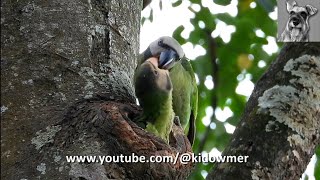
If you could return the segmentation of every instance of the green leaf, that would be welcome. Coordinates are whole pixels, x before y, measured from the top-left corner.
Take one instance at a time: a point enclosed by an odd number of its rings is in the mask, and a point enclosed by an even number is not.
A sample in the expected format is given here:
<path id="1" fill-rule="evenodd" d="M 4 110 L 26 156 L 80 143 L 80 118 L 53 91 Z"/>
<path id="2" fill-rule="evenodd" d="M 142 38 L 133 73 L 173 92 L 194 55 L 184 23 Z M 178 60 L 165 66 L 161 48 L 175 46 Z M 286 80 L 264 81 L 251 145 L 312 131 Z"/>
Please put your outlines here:
<path id="1" fill-rule="evenodd" d="M 177 6 L 181 5 L 182 1 L 183 0 L 177 0 L 176 2 L 172 3 L 173 8 L 174 7 L 178 7 Z"/>
<path id="2" fill-rule="evenodd" d="M 142 17 L 141 22 L 142 26 L 145 22 L 146 18 L 144 17 Z"/>
<path id="3" fill-rule="evenodd" d="M 150 16 L 149 19 L 151 23 L 153 20 L 153 9 L 151 9 L 150 14 Z"/>
<path id="4" fill-rule="evenodd" d="M 181 35 L 181 34 L 185 28 L 181 25 L 182 26 L 177 27 L 177 28 L 173 33 L 173 37 L 181 44 L 185 44 L 186 42 L 186 41 Z"/>
<path id="5" fill-rule="evenodd" d="M 229 5 L 231 1 L 232 0 L 214 0 L 214 3 L 221 5 Z"/>
<path id="6" fill-rule="evenodd" d="M 234 25 L 236 21 L 234 20 L 237 20 L 233 17 L 229 15 L 231 14 L 227 13 L 219 13 L 221 14 L 216 14 L 217 19 L 218 19 L 226 23 L 226 24 L 233 25 Z"/>

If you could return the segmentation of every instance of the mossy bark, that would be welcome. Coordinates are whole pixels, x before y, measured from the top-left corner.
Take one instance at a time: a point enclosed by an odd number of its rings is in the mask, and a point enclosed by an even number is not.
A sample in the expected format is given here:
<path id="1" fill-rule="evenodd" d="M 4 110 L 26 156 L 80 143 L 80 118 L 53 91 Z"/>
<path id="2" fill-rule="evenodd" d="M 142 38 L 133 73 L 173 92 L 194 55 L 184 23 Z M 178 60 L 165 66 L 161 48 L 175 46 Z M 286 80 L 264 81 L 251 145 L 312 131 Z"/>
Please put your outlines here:
<path id="1" fill-rule="evenodd" d="M 223 153 L 225 155 L 249 155 L 248 163 L 226 163 L 216 164 L 215 168 L 208 174 L 207 179 L 218 179 L 216 180 L 232 179 L 299 179 L 304 171 L 315 151 L 316 146 L 320 144 L 320 43 L 288 43 L 282 49 L 277 59 L 272 63 L 267 71 L 257 83 L 253 92 L 247 104 L 241 120 L 234 133 L 230 143 Z"/>

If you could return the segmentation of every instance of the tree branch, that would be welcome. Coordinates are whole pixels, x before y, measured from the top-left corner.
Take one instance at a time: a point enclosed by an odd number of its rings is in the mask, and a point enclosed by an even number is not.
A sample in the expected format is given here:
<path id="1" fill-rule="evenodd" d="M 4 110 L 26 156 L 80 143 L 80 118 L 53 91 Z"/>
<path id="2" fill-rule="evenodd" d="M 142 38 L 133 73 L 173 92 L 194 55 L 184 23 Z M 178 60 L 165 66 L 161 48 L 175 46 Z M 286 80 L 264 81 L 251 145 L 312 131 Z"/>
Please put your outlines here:
<path id="1" fill-rule="evenodd" d="M 218 65 L 216 61 L 216 43 L 214 39 L 215 38 L 212 38 L 210 33 L 208 31 L 207 35 L 209 40 L 208 54 L 212 61 L 212 75 L 214 86 L 214 92 L 212 96 L 211 102 L 211 106 L 212 106 L 214 112 L 216 110 L 218 101 L 217 90 L 219 86 L 219 72 L 218 74 L 219 69 Z M 213 114 L 210 121 L 210 122 L 205 131 L 204 137 L 203 138 L 200 142 L 198 150 L 198 153 L 201 153 L 203 150 L 209 135 L 212 131 L 210 127 L 210 124 L 216 120 L 215 113 L 214 113 Z"/>
<path id="2" fill-rule="evenodd" d="M 277 59 L 271 65 L 268 70 L 257 83 L 255 88 L 247 104 L 245 111 L 228 147 L 224 150 L 223 155 L 249 155 L 248 163 L 226 163 L 216 164 L 215 168 L 208 174 L 207 179 L 213 179 L 217 180 L 228 179 L 299 179 L 315 151 L 315 147 L 320 144 L 320 81 L 320 43 L 291 43 L 285 45 Z"/>

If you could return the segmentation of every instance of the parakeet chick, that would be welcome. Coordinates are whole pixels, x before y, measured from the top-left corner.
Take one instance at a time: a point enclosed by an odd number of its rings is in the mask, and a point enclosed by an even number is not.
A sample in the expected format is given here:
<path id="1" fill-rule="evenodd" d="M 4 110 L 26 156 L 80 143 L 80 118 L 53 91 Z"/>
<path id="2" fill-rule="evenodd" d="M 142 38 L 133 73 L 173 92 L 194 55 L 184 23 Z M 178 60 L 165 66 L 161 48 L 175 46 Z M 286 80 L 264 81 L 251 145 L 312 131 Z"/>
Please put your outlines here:
<path id="1" fill-rule="evenodd" d="M 143 110 L 143 115 L 137 119 L 137 124 L 142 124 L 146 126 L 146 130 L 153 133 L 169 143 L 169 135 L 172 128 L 173 122 L 174 114 L 172 106 L 172 84 L 170 79 L 168 70 L 160 69 L 158 67 L 158 58 L 150 58 L 138 66 L 135 72 L 135 89 L 136 95 Z"/>

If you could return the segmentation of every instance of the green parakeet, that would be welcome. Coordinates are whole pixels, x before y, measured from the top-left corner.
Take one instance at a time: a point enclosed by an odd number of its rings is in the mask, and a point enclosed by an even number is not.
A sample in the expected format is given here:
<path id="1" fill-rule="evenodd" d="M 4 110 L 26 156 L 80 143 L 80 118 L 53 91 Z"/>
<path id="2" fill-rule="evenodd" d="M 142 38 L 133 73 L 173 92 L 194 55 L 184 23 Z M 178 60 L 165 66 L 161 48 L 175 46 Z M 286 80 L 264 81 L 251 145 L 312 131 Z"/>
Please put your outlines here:
<path id="1" fill-rule="evenodd" d="M 168 70 L 160 69 L 158 67 L 158 60 L 155 58 L 150 58 L 138 66 L 135 72 L 135 89 L 136 95 L 143 110 L 143 114 L 135 121 L 141 126 L 146 126 L 146 130 L 153 133 L 164 140 L 169 144 L 169 135 L 171 131 L 173 123 L 174 115 L 172 104 L 172 84 L 170 79 Z"/>
<path id="2" fill-rule="evenodd" d="M 186 58 L 182 58 L 182 60 L 174 65 L 170 70 L 170 76 L 173 86 L 173 107 L 175 114 L 179 117 L 181 125 L 184 129 L 185 133 L 188 137 L 191 144 L 193 144 L 195 136 L 195 121 L 197 116 L 198 98 L 198 91 L 196 82 L 194 72 L 190 63 Z"/>
<path id="3" fill-rule="evenodd" d="M 168 36 L 164 36 L 151 43 L 147 49 L 140 56 L 139 63 L 142 63 L 150 57 L 154 57 L 158 59 L 158 68 L 169 70 L 170 78 L 172 82 L 173 87 L 172 98 L 173 108 L 175 115 L 179 117 L 182 126 L 191 144 L 193 144 L 194 139 L 195 135 L 195 122 L 197 114 L 198 98 L 198 92 L 194 74 L 192 67 L 189 61 L 184 57 L 184 53 L 179 43 L 174 39 Z"/>

